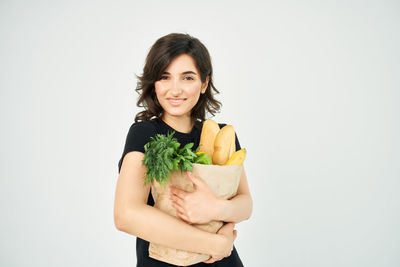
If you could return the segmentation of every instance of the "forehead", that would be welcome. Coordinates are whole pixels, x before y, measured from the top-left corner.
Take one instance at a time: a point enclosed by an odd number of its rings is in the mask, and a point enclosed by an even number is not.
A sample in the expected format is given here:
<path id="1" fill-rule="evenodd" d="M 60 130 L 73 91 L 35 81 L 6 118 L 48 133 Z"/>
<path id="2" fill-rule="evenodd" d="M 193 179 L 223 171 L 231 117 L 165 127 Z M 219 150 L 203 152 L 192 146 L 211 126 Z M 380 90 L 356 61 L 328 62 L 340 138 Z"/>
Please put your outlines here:
<path id="1" fill-rule="evenodd" d="M 192 71 L 197 73 L 197 69 L 195 64 L 195 60 L 189 55 L 185 54 L 182 54 L 177 56 L 173 59 L 165 70 L 166 72 L 173 73 L 181 73 L 187 71 Z"/>

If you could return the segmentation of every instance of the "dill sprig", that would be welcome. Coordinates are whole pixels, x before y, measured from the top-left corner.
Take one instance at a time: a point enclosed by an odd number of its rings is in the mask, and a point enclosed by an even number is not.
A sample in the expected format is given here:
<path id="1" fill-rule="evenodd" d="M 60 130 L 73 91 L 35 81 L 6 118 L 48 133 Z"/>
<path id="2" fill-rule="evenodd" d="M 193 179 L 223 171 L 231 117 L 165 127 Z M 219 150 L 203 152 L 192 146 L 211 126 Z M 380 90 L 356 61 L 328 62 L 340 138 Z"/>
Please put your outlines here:
<path id="1" fill-rule="evenodd" d="M 186 144 L 183 148 L 180 148 L 180 144 L 177 139 L 173 136 L 175 132 L 174 130 L 166 135 L 160 134 L 156 134 L 155 137 L 150 137 L 150 141 L 144 146 L 145 152 L 145 156 L 143 160 L 143 163 L 147 168 L 145 179 L 145 184 L 147 184 L 154 180 L 158 181 L 163 187 L 167 184 L 170 176 L 173 171 L 180 169 L 182 174 L 185 170 L 192 171 L 192 164 L 198 156 L 191 150 L 194 144 L 190 143 Z"/>

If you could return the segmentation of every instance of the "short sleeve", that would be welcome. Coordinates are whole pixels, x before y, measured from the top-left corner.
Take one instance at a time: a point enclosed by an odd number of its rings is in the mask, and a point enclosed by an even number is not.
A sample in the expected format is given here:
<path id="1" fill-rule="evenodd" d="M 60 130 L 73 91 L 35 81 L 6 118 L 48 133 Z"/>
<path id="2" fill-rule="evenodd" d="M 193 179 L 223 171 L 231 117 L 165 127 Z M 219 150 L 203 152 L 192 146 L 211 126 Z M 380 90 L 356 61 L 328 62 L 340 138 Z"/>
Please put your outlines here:
<path id="1" fill-rule="evenodd" d="M 241 145 L 240 145 L 236 132 L 235 133 L 235 137 L 236 151 L 237 151 L 241 149 Z"/>
<path id="2" fill-rule="evenodd" d="M 240 150 L 241 148 L 238 137 L 237 138 L 236 130 L 235 132 L 235 139 L 236 151 Z M 221 130 L 224 126 L 228 125 L 224 123 L 219 123 L 219 126 Z"/>
<path id="3" fill-rule="evenodd" d="M 138 122 L 133 123 L 129 130 L 127 135 L 123 152 L 118 164 L 118 171 L 120 172 L 121 167 L 124 156 L 128 153 L 134 151 L 138 151 L 143 153 L 145 152 L 144 148 L 145 144 L 149 142 L 151 137 L 155 136 L 156 132 L 154 125 L 148 121 L 144 121 Z"/>

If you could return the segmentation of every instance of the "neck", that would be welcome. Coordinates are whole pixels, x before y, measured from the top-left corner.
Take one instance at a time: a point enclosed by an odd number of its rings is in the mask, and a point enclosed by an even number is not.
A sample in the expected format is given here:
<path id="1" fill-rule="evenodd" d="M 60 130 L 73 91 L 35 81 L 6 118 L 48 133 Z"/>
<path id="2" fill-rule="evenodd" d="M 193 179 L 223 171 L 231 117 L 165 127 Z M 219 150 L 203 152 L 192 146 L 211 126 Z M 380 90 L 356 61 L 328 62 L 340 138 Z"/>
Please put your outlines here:
<path id="1" fill-rule="evenodd" d="M 177 131 L 179 132 L 186 133 L 190 133 L 194 125 L 194 123 L 191 118 L 190 116 L 179 116 L 181 117 L 173 116 L 163 113 L 162 120 L 167 124 Z"/>

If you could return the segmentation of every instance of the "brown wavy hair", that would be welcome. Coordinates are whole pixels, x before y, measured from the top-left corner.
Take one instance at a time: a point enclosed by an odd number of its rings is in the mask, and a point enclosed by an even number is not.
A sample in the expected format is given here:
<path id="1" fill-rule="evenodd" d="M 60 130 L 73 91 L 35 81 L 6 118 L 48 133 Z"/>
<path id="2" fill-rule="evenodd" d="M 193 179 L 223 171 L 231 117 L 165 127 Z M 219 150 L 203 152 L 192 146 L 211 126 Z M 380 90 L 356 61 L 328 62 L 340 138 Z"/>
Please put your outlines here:
<path id="1" fill-rule="evenodd" d="M 153 44 L 146 58 L 142 76 L 136 75 L 138 82 L 135 91 L 140 95 L 136 105 L 145 109 L 138 113 L 135 118 L 135 122 L 151 120 L 154 117 L 160 120 L 164 111 L 162 107 L 159 103 L 155 91 L 155 82 L 159 80 L 162 74 L 175 57 L 182 54 L 188 54 L 194 59 L 196 67 L 199 72 L 203 84 L 209 76 L 208 85 L 204 94 L 201 94 L 197 103 L 193 108 L 191 112 L 191 119 L 195 122 L 195 126 L 199 126 L 206 118 L 206 110 L 213 116 L 220 111 L 222 104 L 214 98 L 214 94 L 219 94 L 213 83 L 213 73 L 210 54 L 207 49 L 198 39 L 187 34 L 179 33 L 171 33 L 160 38 Z"/>

